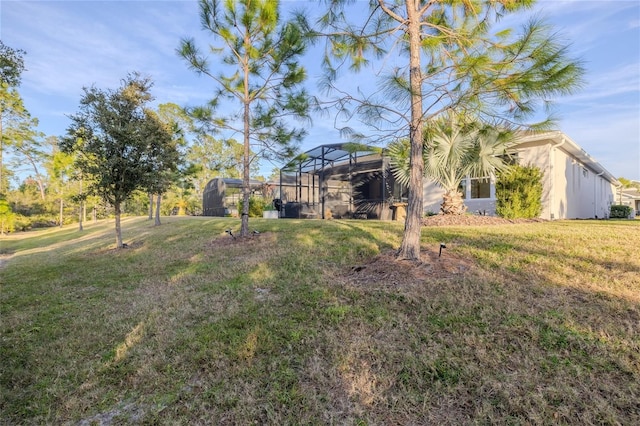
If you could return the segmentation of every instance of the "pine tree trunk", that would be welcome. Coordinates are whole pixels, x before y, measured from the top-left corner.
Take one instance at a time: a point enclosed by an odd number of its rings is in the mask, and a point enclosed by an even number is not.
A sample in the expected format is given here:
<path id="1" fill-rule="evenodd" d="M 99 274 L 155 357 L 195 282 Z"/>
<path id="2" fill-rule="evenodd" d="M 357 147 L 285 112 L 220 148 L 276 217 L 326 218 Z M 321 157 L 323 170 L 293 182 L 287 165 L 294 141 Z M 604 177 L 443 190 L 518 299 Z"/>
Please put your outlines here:
<path id="1" fill-rule="evenodd" d="M 244 73 L 244 118 L 244 142 L 243 165 L 243 206 L 241 214 L 241 225 L 240 236 L 245 237 L 249 235 L 249 203 L 251 187 L 250 186 L 250 140 L 249 136 L 250 128 L 249 78 L 249 70 L 247 66 L 245 66 Z"/>
<path id="2" fill-rule="evenodd" d="M 155 221 L 154 225 L 156 226 L 160 226 L 161 225 L 160 216 L 161 195 L 162 194 L 157 194 L 156 197 L 156 206 L 155 217 Z"/>
<path id="3" fill-rule="evenodd" d="M 423 184 L 424 162 L 422 153 L 423 149 L 422 110 L 422 97 L 420 61 L 420 26 L 419 15 L 416 9 L 417 2 L 407 1 L 408 30 L 410 54 L 411 117 L 410 130 L 410 176 L 408 192 L 408 201 L 403 238 L 400 249 L 397 255 L 397 259 L 420 260 L 420 249 L 421 221 L 423 205 Z"/>

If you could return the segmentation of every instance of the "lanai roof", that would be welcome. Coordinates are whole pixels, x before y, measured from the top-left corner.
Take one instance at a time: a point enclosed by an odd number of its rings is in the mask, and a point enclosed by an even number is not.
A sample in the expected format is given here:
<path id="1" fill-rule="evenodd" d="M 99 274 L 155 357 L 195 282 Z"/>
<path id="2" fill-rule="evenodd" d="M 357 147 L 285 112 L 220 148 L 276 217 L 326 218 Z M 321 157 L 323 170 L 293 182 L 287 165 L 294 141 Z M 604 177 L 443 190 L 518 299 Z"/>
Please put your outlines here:
<path id="1" fill-rule="evenodd" d="M 357 160 L 357 158 L 375 153 L 382 153 L 382 148 L 351 142 L 345 143 L 327 144 L 318 146 L 297 156 L 284 166 L 281 170 L 285 172 L 313 173 L 324 168 L 328 165 L 330 165 L 351 159 Z"/>

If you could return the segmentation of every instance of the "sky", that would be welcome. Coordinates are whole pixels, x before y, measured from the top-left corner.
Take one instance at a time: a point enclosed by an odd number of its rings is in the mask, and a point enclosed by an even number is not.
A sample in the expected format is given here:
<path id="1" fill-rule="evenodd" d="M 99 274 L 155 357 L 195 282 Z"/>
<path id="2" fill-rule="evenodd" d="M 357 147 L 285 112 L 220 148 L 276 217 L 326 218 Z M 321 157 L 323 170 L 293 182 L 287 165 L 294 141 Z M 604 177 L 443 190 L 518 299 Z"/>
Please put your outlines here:
<path id="1" fill-rule="evenodd" d="M 157 104 L 172 102 L 182 106 L 196 106 L 206 103 L 216 88 L 212 80 L 194 73 L 176 53 L 181 39 L 194 37 L 201 48 L 213 41 L 200 27 L 197 0 L 116 1 L 58 1 L 0 0 L 0 39 L 8 46 L 26 51 L 24 73 L 19 91 L 29 112 L 39 120 L 39 130 L 49 136 L 63 136 L 70 123 L 68 116 L 78 111 L 83 87 L 95 86 L 102 89 L 116 89 L 128 72 L 137 71 L 155 81 L 152 91 Z M 636 0 L 539 0 L 535 8 L 518 21 L 537 14 L 549 21 L 570 45 L 570 53 L 582 59 L 586 69 L 585 86 L 576 94 L 556 99 L 555 114 L 559 119 L 557 127 L 615 176 L 640 181 L 640 2 Z M 304 151 L 321 144 L 344 142 L 330 117 L 316 116 L 300 149 Z M 308 89 L 315 92 L 321 73 L 317 51 L 312 50 L 303 60 L 309 74 Z M 303 8 L 319 11 L 318 1 L 282 1 L 285 10 Z M 359 84 L 371 84 L 375 79 L 362 75 L 344 75 L 343 79 L 352 79 Z M 265 165 L 267 175 L 274 165 Z M 368 2 L 361 1 L 363 9 Z"/>

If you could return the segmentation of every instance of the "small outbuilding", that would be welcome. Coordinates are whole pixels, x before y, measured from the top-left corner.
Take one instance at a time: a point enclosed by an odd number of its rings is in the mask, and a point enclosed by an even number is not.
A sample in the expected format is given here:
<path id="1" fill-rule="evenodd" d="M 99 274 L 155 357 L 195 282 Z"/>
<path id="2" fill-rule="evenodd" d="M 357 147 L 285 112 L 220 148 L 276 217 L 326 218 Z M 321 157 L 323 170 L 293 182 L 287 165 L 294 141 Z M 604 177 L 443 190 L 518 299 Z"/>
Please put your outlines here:
<path id="1" fill-rule="evenodd" d="M 222 217 L 229 215 L 237 214 L 239 203 L 242 199 L 242 190 L 243 184 L 242 179 L 226 178 L 214 178 L 208 182 L 203 193 L 203 216 L 215 216 Z M 264 182 L 255 180 L 251 180 L 250 185 L 252 192 L 258 191 L 262 189 Z"/>

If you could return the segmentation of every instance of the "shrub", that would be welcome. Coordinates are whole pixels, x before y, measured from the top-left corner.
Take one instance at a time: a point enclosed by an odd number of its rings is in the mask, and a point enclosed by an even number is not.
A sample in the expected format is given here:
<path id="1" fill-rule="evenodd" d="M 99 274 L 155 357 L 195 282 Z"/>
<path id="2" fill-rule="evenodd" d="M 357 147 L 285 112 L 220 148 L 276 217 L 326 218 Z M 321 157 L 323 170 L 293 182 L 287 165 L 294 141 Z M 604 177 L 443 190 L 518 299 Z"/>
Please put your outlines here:
<path id="1" fill-rule="evenodd" d="M 631 214 L 632 210 L 630 206 L 624 205 L 611 205 L 610 212 L 610 218 L 628 218 Z"/>
<path id="2" fill-rule="evenodd" d="M 0 234 L 3 234 L 7 232 L 12 232 L 15 228 L 16 214 L 12 211 L 11 207 L 8 202 L 4 199 L 0 199 Z"/>
<path id="3" fill-rule="evenodd" d="M 499 216 L 510 219 L 519 218 L 535 218 L 539 216 L 542 210 L 542 203 L 541 201 L 543 188 L 542 181 L 542 171 L 538 168 L 534 166 L 529 166 L 513 165 L 497 176 L 496 189 L 496 195 L 497 201 L 496 212 Z"/>
<path id="4" fill-rule="evenodd" d="M 249 200 L 249 217 L 262 217 L 265 206 L 265 200 L 261 197 L 255 197 L 251 196 Z M 243 210 L 243 200 L 240 200 L 238 204 L 238 213 L 241 214 Z"/>
<path id="5" fill-rule="evenodd" d="M 31 229 L 32 227 L 32 222 L 30 218 L 26 216 L 20 214 L 16 214 L 15 217 L 14 226 L 14 230 L 17 231 L 27 231 Z"/>

